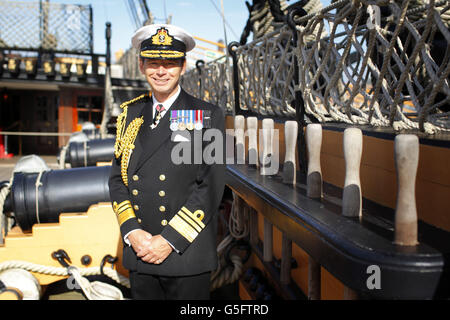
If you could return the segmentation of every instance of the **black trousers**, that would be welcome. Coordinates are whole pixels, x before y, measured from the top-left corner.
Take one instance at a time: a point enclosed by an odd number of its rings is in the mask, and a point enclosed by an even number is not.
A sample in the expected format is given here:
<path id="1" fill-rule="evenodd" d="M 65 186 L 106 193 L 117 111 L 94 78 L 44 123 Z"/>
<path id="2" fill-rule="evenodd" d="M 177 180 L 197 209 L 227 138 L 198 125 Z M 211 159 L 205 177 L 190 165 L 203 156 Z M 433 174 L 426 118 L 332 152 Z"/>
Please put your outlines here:
<path id="1" fill-rule="evenodd" d="M 211 272 L 208 272 L 193 276 L 171 277 L 152 275 L 135 272 L 130 272 L 129 278 L 130 282 L 132 299 L 139 300 L 210 300 L 210 282 Z"/>

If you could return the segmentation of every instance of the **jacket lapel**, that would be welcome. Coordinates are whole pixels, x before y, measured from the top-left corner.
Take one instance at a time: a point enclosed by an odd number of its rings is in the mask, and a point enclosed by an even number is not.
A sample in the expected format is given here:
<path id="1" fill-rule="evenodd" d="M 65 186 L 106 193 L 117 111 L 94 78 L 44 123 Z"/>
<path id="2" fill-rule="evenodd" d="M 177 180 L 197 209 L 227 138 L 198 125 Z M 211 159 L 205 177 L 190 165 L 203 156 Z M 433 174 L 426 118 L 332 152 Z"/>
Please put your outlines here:
<path id="1" fill-rule="evenodd" d="M 136 166 L 135 171 L 128 171 L 130 172 L 134 172 L 138 170 L 148 159 L 152 157 L 157 150 L 161 147 L 163 143 L 167 143 L 171 136 L 172 132 L 170 129 L 170 114 L 172 110 L 177 110 L 189 107 L 187 104 L 189 96 L 181 89 L 180 95 L 175 101 L 170 108 L 164 115 L 155 129 L 151 130 L 149 127 L 151 120 L 147 123 L 145 129 L 147 132 L 141 137 L 144 139 L 139 139 L 141 143 L 138 149 L 142 150 L 139 155 L 140 156 Z"/>

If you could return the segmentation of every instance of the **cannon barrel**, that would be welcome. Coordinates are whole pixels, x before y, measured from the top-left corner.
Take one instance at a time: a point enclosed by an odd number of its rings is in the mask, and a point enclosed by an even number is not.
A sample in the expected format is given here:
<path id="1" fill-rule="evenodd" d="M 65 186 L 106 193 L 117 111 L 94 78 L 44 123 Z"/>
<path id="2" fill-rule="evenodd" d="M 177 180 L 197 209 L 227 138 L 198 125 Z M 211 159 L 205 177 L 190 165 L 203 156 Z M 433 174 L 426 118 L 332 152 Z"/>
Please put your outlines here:
<path id="1" fill-rule="evenodd" d="M 44 171 L 40 175 L 37 173 L 23 173 L 19 172 L 14 174 L 14 178 L 10 193 L 7 197 L 4 206 L 4 212 L 14 212 L 18 225 L 25 231 L 30 230 L 35 223 L 45 223 L 58 222 L 60 213 L 67 212 L 85 212 L 93 204 L 110 201 L 109 188 L 108 182 L 110 174 L 111 166 L 100 166 L 98 167 L 91 167 Z"/>
<path id="2" fill-rule="evenodd" d="M 107 139 L 97 139 L 81 142 L 70 142 L 67 152 L 65 156 L 65 162 L 70 164 L 72 168 L 80 167 L 95 166 L 97 162 L 105 162 L 109 161 L 113 158 L 115 138 L 109 138 Z"/>

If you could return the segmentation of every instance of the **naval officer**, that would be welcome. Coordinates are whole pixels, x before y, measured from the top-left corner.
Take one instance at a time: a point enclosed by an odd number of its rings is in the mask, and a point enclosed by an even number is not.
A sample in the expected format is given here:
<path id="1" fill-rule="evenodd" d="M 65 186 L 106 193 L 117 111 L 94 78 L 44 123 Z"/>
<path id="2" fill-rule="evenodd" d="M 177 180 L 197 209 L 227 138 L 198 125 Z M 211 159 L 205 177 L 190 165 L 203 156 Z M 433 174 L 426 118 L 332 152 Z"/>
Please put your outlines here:
<path id="1" fill-rule="evenodd" d="M 186 53 L 194 48 L 196 42 L 184 29 L 171 25 L 156 24 L 142 27 L 132 36 L 132 45 L 139 50 L 139 68 L 151 87 L 151 92 L 121 104 L 122 112 L 117 120 L 117 133 L 114 156 L 109 184 L 112 205 L 117 217 L 124 243 L 123 264 L 130 272 L 131 295 L 133 299 L 209 299 L 211 271 L 217 268 L 216 238 L 219 206 L 223 195 L 225 166 L 223 161 L 174 161 L 178 153 L 172 151 L 181 143 L 188 144 L 189 148 L 183 148 L 183 159 L 192 158 L 189 151 L 195 151 L 193 145 L 194 135 L 211 130 L 224 134 L 224 114 L 221 108 L 191 96 L 180 87 L 180 78 L 186 71 Z M 201 151 L 211 146 L 215 139 L 207 140 L 200 143 Z"/>

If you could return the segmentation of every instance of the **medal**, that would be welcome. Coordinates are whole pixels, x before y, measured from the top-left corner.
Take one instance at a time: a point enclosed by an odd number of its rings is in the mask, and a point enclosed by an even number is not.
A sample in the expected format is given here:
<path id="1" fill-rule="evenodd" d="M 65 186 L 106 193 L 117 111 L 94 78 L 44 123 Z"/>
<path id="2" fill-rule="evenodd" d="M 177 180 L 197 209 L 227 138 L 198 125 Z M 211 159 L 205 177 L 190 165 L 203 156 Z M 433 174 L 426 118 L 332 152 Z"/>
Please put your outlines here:
<path id="1" fill-rule="evenodd" d="M 171 124 L 170 125 L 170 130 L 173 131 L 177 131 L 178 129 L 177 116 L 177 112 L 176 110 L 172 110 L 171 112 L 171 116 L 170 120 Z"/>
<path id="2" fill-rule="evenodd" d="M 194 129 L 194 124 L 193 120 L 194 114 L 194 110 L 187 110 L 188 116 L 188 124 L 187 122 L 186 128 L 191 131 L 192 130 Z"/>
<path id="3" fill-rule="evenodd" d="M 185 130 L 186 128 L 186 111 L 184 110 L 179 110 L 178 113 L 178 129 L 181 130 Z"/>
<path id="4" fill-rule="evenodd" d="M 170 125 L 170 130 L 173 131 L 177 131 L 178 129 L 178 123 L 176 122 L 172 122 Z"/>
<path id="5" fill-rule="evenodd" d="M 203 124 L 201 122 L 197 122 L 196 124 L 195 122 L 195 130 L 201 130 L 203 128 Z"/>
<path id="6" fill-rule="evenodd" d="M 201 130 L 203 127 L 203 110 L 196 110 L 195 113 L 195 130 Z"/>

